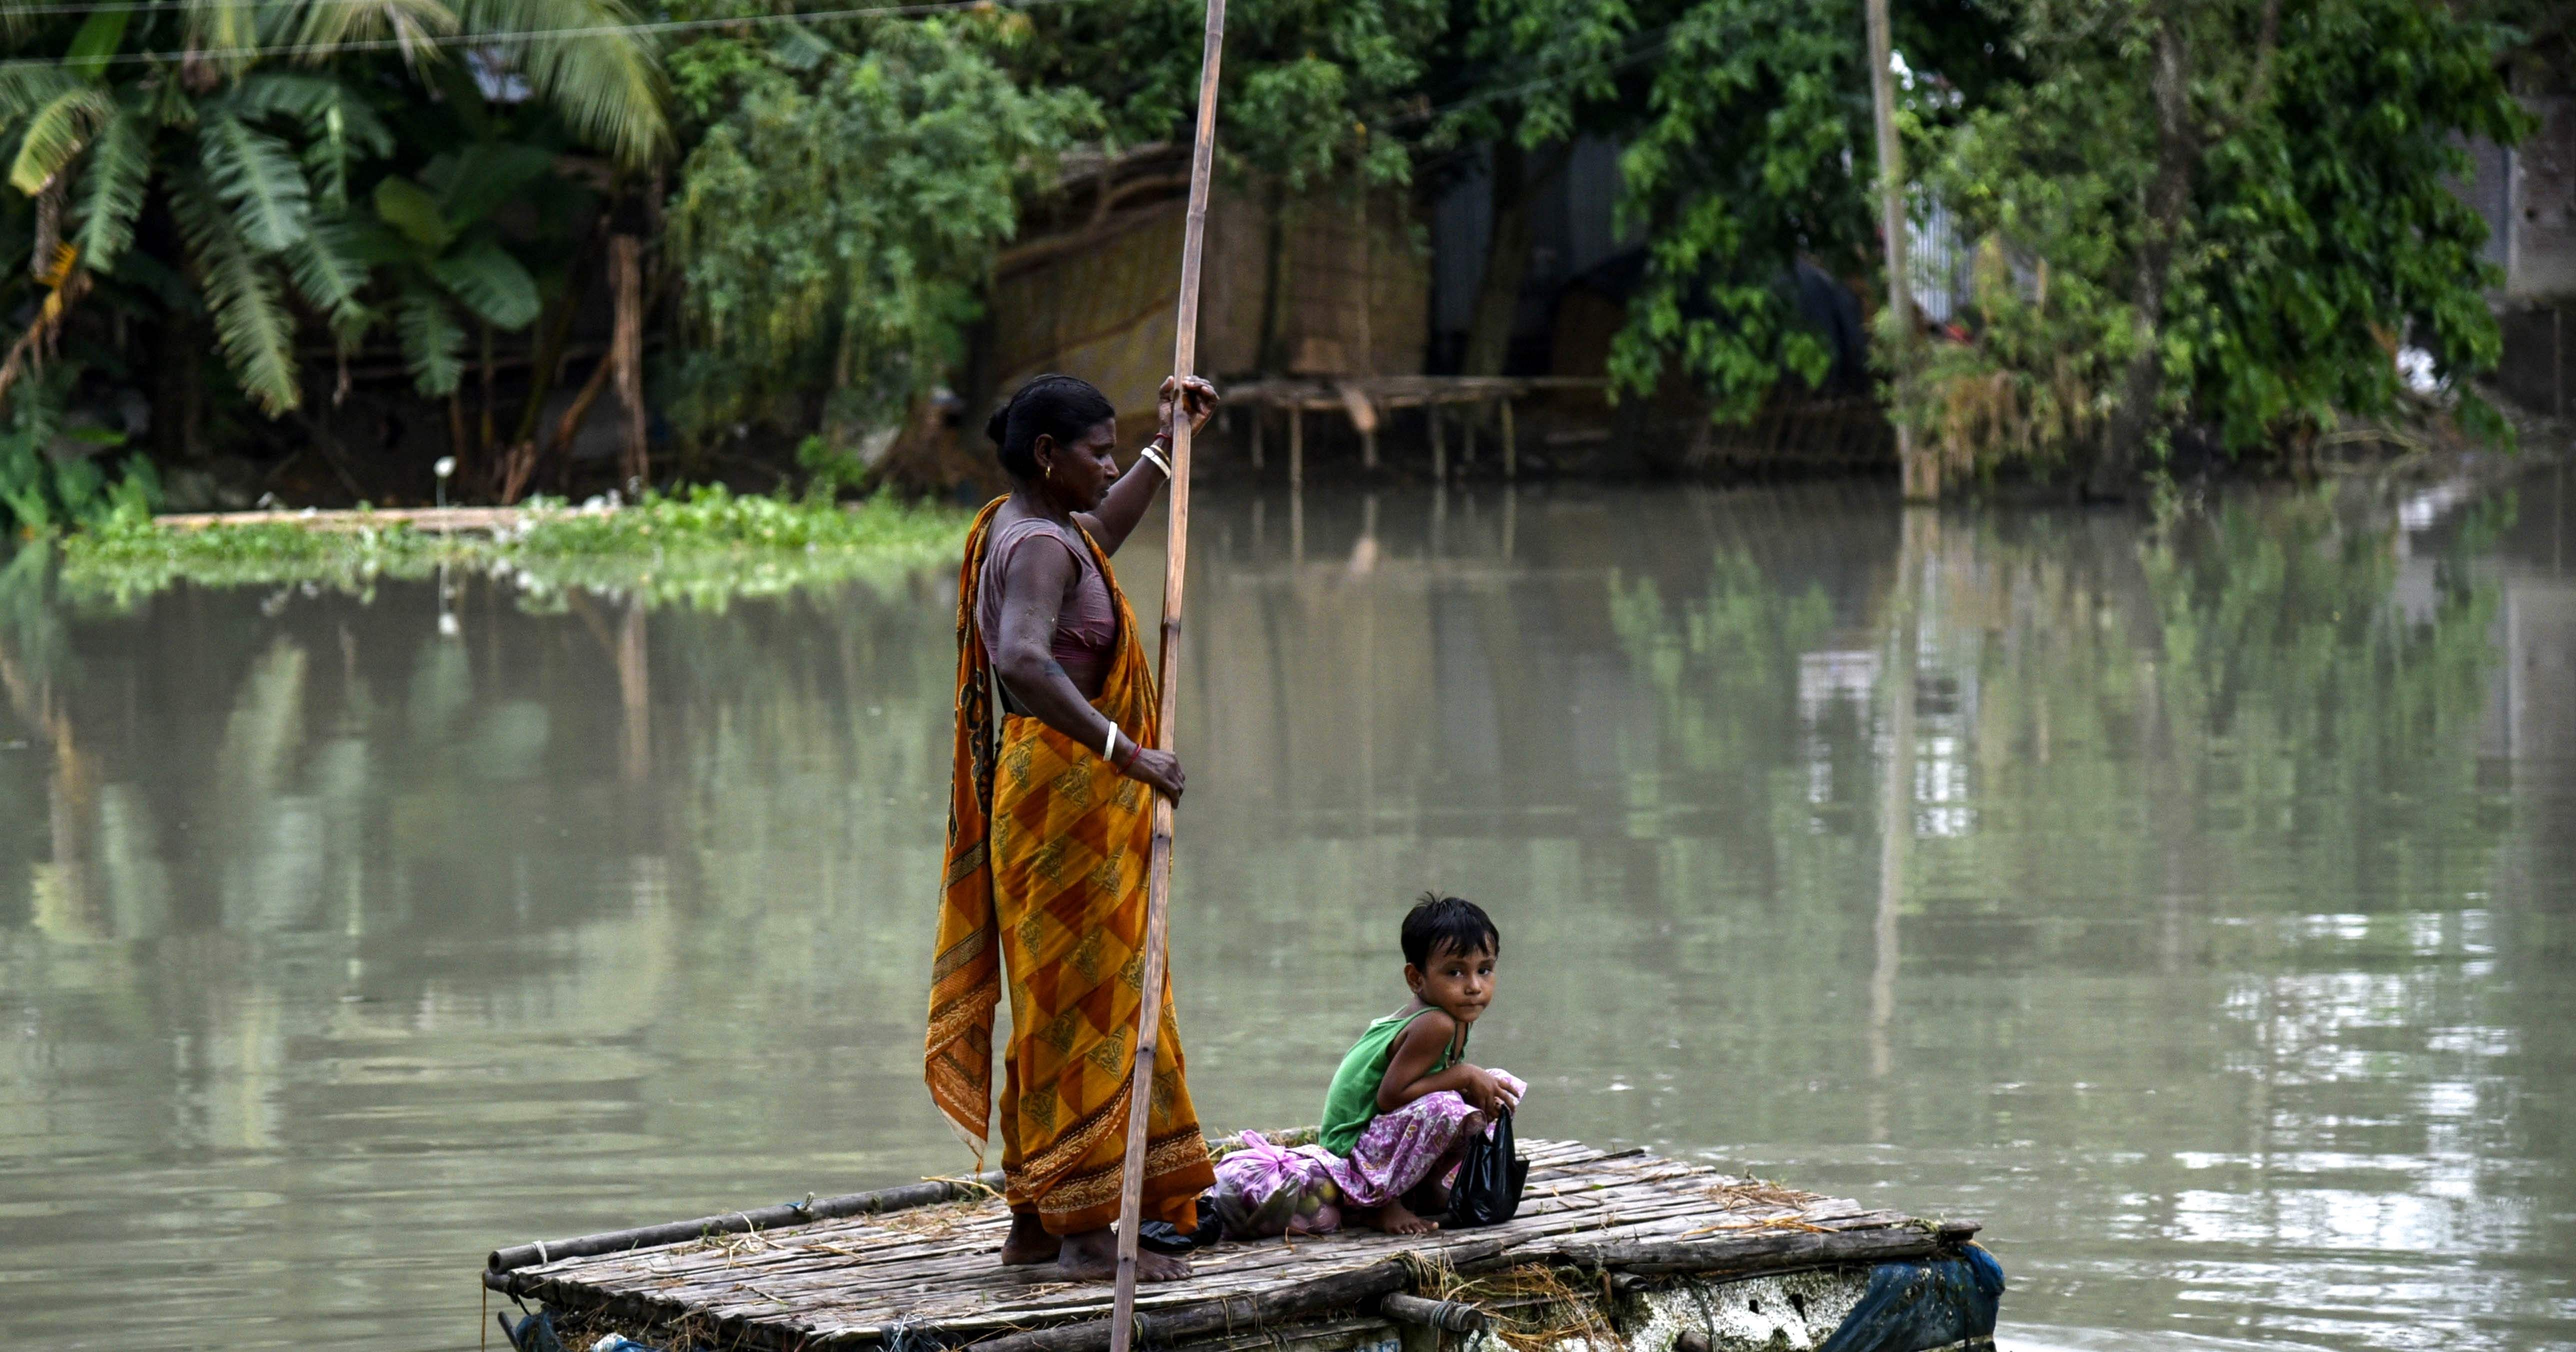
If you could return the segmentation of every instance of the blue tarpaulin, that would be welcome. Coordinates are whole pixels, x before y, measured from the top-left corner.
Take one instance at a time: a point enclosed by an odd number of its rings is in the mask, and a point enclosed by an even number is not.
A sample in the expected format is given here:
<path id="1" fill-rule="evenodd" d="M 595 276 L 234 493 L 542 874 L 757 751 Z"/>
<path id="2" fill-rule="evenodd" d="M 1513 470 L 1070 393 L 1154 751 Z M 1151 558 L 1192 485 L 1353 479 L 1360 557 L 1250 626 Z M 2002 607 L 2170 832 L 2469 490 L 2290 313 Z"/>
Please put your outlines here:
<path id="1" fill-rule="evenodd" d="M 1926 1352 L 1971 1338 L 1992 1337 L 2006 1280 L 1999 1263 L 1981 1247 L 1970 1243 L 1956 1257 L 1875 1265 L 1864 1295 L 1817 1352 Z"/>

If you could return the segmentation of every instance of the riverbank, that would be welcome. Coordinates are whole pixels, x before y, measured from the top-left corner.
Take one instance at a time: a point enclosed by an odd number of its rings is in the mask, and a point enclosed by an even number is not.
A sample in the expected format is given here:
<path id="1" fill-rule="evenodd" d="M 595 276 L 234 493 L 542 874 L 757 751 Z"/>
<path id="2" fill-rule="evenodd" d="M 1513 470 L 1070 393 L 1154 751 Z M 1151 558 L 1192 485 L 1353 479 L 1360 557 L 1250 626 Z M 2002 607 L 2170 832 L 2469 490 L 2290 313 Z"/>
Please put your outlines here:
<path id="1" fill-rule="evenodd" d="M 605 498 L 580 505 L 542 500 L 523 506 L 201 514 L 158 517 L 122 514 L 61 538 L 63 585 L 76 596 L 124 605 L 184 581 L 208 587 L 307 584 L 364 592 L 380 580 L 423 578 L 444 571 L 483 571 L 515 581 L 524 597 L 543 602 L 569 587 L 642 594 L 649 603 L 681 602 L 720 610 L 726 600 L 903 571 L 952 555 L 970 517 L 960 509 L 881 496 L 842 506 L 827 499 L 741 495 L 715 484 L 623 504 Z"/>

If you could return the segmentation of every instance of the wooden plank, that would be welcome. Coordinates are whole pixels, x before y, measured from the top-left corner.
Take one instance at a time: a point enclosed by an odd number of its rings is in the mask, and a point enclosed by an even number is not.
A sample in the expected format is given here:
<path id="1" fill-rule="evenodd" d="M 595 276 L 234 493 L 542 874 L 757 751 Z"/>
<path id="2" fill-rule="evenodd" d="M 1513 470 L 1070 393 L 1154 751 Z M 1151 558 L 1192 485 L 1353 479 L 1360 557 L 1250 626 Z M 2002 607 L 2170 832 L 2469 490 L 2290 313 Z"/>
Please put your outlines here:
<path id="1" fill-rule="evenodd" d="M 785 1290 L 797 1269 L 820 1274 L 843 1296 L 856 1296 L 877 1285 L 910 1296 L 929 1282 L 995 1283 L 1015 1295 L 1027 1285 L 991 1264 L 999 1227 L 994 1225 L 971 1246 L 899 1244 L 854 1249 L 835 1244 L 818 1252 L 813 1246 L 829 1243 L 825 1236 L 779 1242 L 760 1252 L 707 1246 L 692 1254 L 657 1256 L 641 1263 L 593 1263 L 580 1275 L 587 1284 L 647 1280 L 663 1290 L 696 1289 L 707 1280 L 722 1283 L 758 1282 Z M 1589 1214 L 1543 1213 L 1553 1199 L 1539 1198 L 1542 1214 L 1523 1218 L 1495 1232 L 1515 1239 L 1577 1229 L 1588 1234 L 1634 1236 L 1683 1232 L 1676 1218 L 1706 1217 L 1709 1208 L 1696 1198 L 1647 1195 L 1594 1206 Z M 1227 1257 L 1214 1260 L 1242 1273 L 1258 1269 L 1314 1266 L 1316 1249 L 1352 1251 L 1368 1243 L 1406 1247 L 1402 1243 L 1375 1236 L 1350 1236 L 1331 1241 L 1276 1242 L 1221 1252 Z M 1755 1214 L 1762 1216 L 1788 1215 L 1773 1207 Z M 1807 1223 L 1825 1218 L 1810 1211 Z"/>
<path id="2" fill-rule="evenodd" d="M 506 1271 L 528 1265 L 695 1240 L 709 1234 L 731 1234 L 809 1224 L 816 1221 L 901 1210 L 953 1201 L 977 1188 L 988 1190 L 1001 1186 L 999 1170 L 968 1180 L 926 1180 L 920 1183 L 696 1219 L 507 1247 L 487 1255 L 487 1270 Z"/>
<path id="3" fill-rule="evenodd" d="M 849 1227 L 818 1227 L 747 1252 L 736 1246 L 697 1245 L 695 1251 L 649 1255 L 638 1261 L 588 1264 L 581 1278 L 594 1285 L 617 1280 L 653 1280 L 665 1291 L 693 1278 L 780 1283 L 779 1268 L 799 1266 L 828 1273 L 837 1290 L 849 1296 L 880 1283 L 909 1294 L 928 1281 L 1000 1275 L 989 1256 L 998 1243 L 1002 1219 L 997 1211 L 992 1220 L 936 1243 L 887 1242 L 832 1233 Z M 1695 1196 L 1626 1187 L 1621 1180 L 1549 1179 L 1543 1174 L 1531 1213 L 1504 1231 L 1515 1236 L 1557 1230 L 1623 1225 L 1633 1234 L 1637 1222 L 1706 1211 L 1706 1203 Z M 1284 1244 L 1247 1250 L 1238 1269 L 1311 1263 L 1312 1257 Z M 1361 1242 L 1392 1243 L 1378 1237 L 1348 1237 L 1329 1243 L 1346 1248 Z M 1328 1241 L 1306 1241 L 1301 1247 L 1312 1250 Z M 1579 1203 L 1588 1214 L 1573 1215 Z"/>
<path id="4" fill-rule="evenodd" d="M 1575 1142 L 1525 1142 L 1533 1178 L 1520 1215 L 1502 1226 L 1410 1238 L 1362 1232 L 1231 1244 L 1199 1254 L 1193 1280 L 1137 1293 L 1148 1336 L 1163 1339 L 1221 1338 L 1252 1323 L 1380 1312 L 1379 1297 L 1410 1288 L 1410 1273 L 1424 1261 L 1467 1272 L 1530 1262 L 1569 1265 L 1619 1274 L 1746 1273 L 1919 1255 L 1958 1242 L 1976 1230 L 1969 1222 L 1936 1227 L 1847 1199 L 1800 1192 L 1635 1150 L 1607 1153 Z M 706 1238 L 707 1222 L 680 1222 L 693 1232 L 666 1245 L 565 1256 L 549 1241 L 545 1263 L 485 1274 L 490 1285 L 560 1305 L 656 1323 L 692 1317 L 713 1324 L 726 1340 L 763 1348 L 879 1342 L 897 1330 L 951 1345 L 983 1337 L 986 1352 L 1095 1352 L 1107 1342 L 1112 1290 L 1055 1281 L 1052 1267 L 1001 1268 L 995 1256 L 1009 1220 L 997 1201 L 843 1216 Z"/>
<path id="5" fill-rule="evenodd" d="M 1516 1251 L 1515 1256 L 1648 1274 L 1768 1271 L 1929 1255 L 1945 1242 L 1932 1227 L 1908 1225 L 1841 1231 L 1714 1237 L 1697 1241 L 1657 1242 L 1564 1240 Z"/>
<path id="6" fill-rule="evenodd" d="M 225 512 L 165 514 L 154 518 L 156 524 L 174 529 L 195 530 L 221 526 L 289 525 L 311 530 L 342 533 L 404 525 L 436 532 L 486 534 L 518 526 L 530 509 L 511 507 L 429 507 L 425 508 L 329 509 L 284 509 Z"/>
<path id="7" fill-rule="evenodd" d="M 1139 1336 L 1165 1345 L 1180 1339 L 1293 1318 L 1303 1314 L 1361 1304 L 1409 1286 L 1413 1270 L 1402 1259 L 1391 1259 L 1351 1272 L 1242 1297 L 1234 1297 L 1166 1315 L 1139 1316 Z M 974 1345 L 985 1352 L 1094 1352 L 1109 1345 L 1112 1321 L 1096 1321 L 1009 1335 Z"/>
<path id="8" fill-rule="evenodd" d="M 1074 1316 L 1099 1309 L 1097 1298 L 1068 1300 L 1048 1282 L 1014 1282 L 1023 1289 L 1034 1287 L 1035 1300 L 998 1300 L 989 1308 L 987 1317 L 966 1321 L 968 1325 L 1006 1326 L 1033 1318 Z M 1231 1289 L 1256 1284 L 1270 1276 L 1266 1273 L 1241 1271 L 1216 1275 L 1217 1281 L 1193 1281 L 1187 1290 L 1171 1291 L 1158 1304 L 1183 1304 Z M 1272 1260 L 1259 1265 L 1268 1269 L 1291 1269 L 1297 1278 L 1315 1278 L 1318 1266 L 1311 1256 L 1285 1252 L 1286 1245 L 1258 1255 Z M 775 1278 L 744 1274 L 739 1285 L 755 1290 L 766 1301 L 803 1293 L 802 1286 Z M 723 1314 L 740 1308 L 721 1303 L 724 1292 L 691 1290 L 659 1293 Z M 931 1313 L 918 1300 L 903 1312 L 906 1319 L 917 1322 Z M 826 1293 L 847 1294 L 845 1289 L 830 1285 L 828 1273 L 824 1275 Z M 809 1310 L 799 1323 L 809 1328 L 814 1325 L 813 1315 L 821 1311 Z M 1895 1213 L 1877 1213 L 1870 1219 L 1880 1219 Z M 954 1306 L 958 1301 L 937 1302 L 939 1306 Z M 1496 1236 L 1508 1244 L 1513 1237 Z M 875 1318 L 871 1323 L 894 1322 Z M 1525 1250 L 1514 1248 L 1516 1258 Z M 1306 1247 L 1322 1247 L 1319 1241 Z M 1000 1271 L 987 1269 L 1000 1278 Z"/>

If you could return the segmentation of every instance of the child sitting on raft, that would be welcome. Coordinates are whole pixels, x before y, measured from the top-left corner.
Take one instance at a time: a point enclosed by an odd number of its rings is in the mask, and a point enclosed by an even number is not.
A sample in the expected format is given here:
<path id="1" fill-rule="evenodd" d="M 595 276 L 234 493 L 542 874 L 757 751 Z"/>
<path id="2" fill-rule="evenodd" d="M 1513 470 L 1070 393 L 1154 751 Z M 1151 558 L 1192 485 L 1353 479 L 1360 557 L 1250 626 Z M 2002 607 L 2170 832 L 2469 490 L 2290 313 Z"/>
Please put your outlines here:
<path id="1" fill-rule="evenodd" d="M 1490 917 L 1469 901 L 1426 893 L 1401 923 L 1404 975 L 1415 996 L 1404 1008 L 1374 1022 L 1342 1061 L 1328 1091 L 1318 1143 L 1282 1148 L 1251 1131 L 1216 1166 L 1214 1204 L 1227 1234 L 1245 1237 L 1332 1231 L 1346 1220 L 1396 1234 L 1424 1234 L 1438 1227 L 1421 1212 L 1440 1213 L 1467 1142 L 1486 1130 L 1498 1109 L 1518 1104 L 1527 1086 L 1505 1072 L 1477 1067 L 1463 1060 L 1469 1030 L 1491 1001 L 1500 936 Z"/>
<path id="2" fill-rule="evenodd" d="M 1403 1008 L 1373 1022 L 1341 1062 L 1327 1093 L 1319 1138 L 1348 1219 L 1394 1234 L 1421 1234 L 1437 1228 L 1405 1199 L 1418 1188 L 1421 1209 L 1435 1213 L 1447 1207 L 1447 1186 L 1469 1140 L 1485 1131 L 1499 1109 L 1516 1106 L 1527 1088 L 1519 1079 L 1465 1061 L 1469 1031 L 1491 1002 L 1499 943 L 1498 928 L 1481 908 L 1461 898 L 1425 894 L 1401 922 L 1404 976 L 1414 996 Z"/>

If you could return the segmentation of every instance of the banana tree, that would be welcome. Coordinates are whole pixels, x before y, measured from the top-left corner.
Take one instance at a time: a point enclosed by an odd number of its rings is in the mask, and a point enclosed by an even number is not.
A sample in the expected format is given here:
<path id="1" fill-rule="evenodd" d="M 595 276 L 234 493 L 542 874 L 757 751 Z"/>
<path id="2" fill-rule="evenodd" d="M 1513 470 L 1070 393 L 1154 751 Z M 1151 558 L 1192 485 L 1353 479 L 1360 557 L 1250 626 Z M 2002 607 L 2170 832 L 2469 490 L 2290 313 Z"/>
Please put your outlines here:
<path id="1" fill-rule="evenodd" d="M 437 75 L 453 79 L 462 48 L 482 78 L 519 83 L 576 138 L 634 166 L 663 154 L 669 139 L 659 58 L 622 0 L 188 0 L 97 9 L 66 38 L 23 10 L 0 13 L 0 35 L 14 58 L 0 61 L 0 151 L 12 188 L 36 201 L 35 272 L 71 278 L 114 271 L 134 253 L 139 225 L 166 210 L 173 255 L 150 260 L 184 281 L 186 308 L 203 311 L 239 387 L 271 416 L 301 403 L 294 339 L 306 319 L 324 322 L 344 348 L 385 317 L 372 305 L 371 266 L 388 261 L 376 228 L 391 221 L 381 200 L 352 208 L 351 178 L 396 150 L 380 103 L 425 102 Z M 491 322 L 520 313 L 525 269 L 496 262 L 492 240 L 462 228 L 416 235 L 393 223 L 409 248 L 391 259 L 391 316 L 422 385 L 453 388 L 460 338 L 450 300 Z M 392 211 L 421 227 L 432 218 L 397 199 Z"/>
<path id="2" fill-rule="evenodd" d="M 9 184 L 37 201 L 36 266 L 59 267 L 64 245 L 78 270 L 105 275 L 134 243 L 137 224 L 155 187 L 164 197 L 219 343 L 244 391 L 272 413 L 294 406 L 298 399 L 291 352 L 294 323 L 283 301 L 290 291 L 336 326 L 360 326 L 363 271 L 328 227 L 354 158 L 391 149 L 391 136 L 373 112 L 337 81 L 311 74 L 253 73 L 195 92 L 177 77 L 110 83 L 105 65 L 75 62 L 0 67 L 0 110 L 20 132 Z M 96 46 L 95 32 L 116 33 L 120 12 L 93 15 L 74 54 Z M 78 223 L 67 239 L 60 233 L 66 208 Z"/>
<path id="3" fill-rule="evenodd" d="M 489 218 L 492 212 L 549 169 L 552 157 L 540 147 L 513 143 L 483 143 L 434 158 L 418 177 L 386 176 L 371 194 L 374 220 L 351 227 L 355 254 L 380 272 L 392 294 L 392 318 L 417 390 L 439 398 L 456 392 L 463 374 L 467 319 L 477 319 L 503 332 L 521 330 L 537 317 L 542 300 L 536 280 L 504 244 Z"/>

